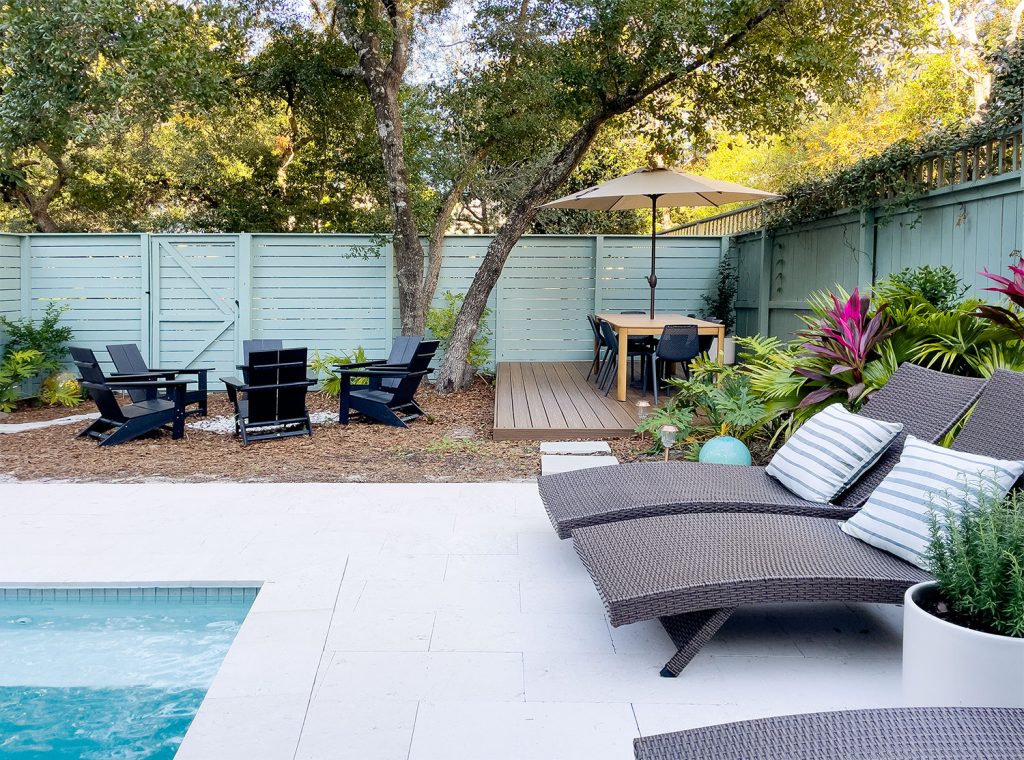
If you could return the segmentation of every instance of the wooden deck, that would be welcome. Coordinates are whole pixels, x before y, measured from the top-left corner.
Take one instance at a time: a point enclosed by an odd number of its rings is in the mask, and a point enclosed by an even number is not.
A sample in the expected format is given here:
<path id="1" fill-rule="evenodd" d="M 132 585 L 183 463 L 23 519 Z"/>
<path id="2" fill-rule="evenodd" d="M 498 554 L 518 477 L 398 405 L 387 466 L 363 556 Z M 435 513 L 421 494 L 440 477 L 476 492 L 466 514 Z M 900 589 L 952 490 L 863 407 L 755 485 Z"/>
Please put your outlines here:
<path id="1" fill-rule="evenodd" d="M 589 364 L 573 362 L 538 362 L 532 363 L 500 362 L 497 369 L 493 435 L 495 440 L 529 440 L 602 439 L 632 435 L 637 422 L 635 403 L 642 397 L 638 391 L 630 390 L 627 402 L 618 402 L 613 394 L 606 397 L 593 382 L 586 379 Z"/>

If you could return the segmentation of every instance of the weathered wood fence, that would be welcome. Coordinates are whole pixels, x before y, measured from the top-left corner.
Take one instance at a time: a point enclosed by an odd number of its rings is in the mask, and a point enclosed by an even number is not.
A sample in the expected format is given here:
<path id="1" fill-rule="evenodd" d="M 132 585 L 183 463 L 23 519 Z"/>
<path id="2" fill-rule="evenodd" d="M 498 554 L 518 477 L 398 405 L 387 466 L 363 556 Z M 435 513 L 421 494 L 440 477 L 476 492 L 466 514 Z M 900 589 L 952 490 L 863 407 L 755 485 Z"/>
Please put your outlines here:
<path id="1" fill-rule="evenodd" d="M 917 156 L 900 179 L 900 192 L 890 186 L 880 188 L 875 202 L 865 209 L 844 211 L 807 224 L 774 229 L 765 226 L 775 206 L 787 204 L 785 200 L 743 208 L 687 224 L 665 233 L 666 237 L 694 235 L 722 235 L 731 238 L 730 249 L 740 272 L 736 332 L 745 335 L 759 333 L 788 337 L 802 325 L 798 316 L 805 311 L 807 293 L 840 285 L 849 291 L 856 287 L 865 289 L 881 278 L 907 267 L 948 265 L 964 277 L 976 292 L 988 282 L 977 273 L 985 268 L 1002 274 L 1008 264 L 1017 261 L 1024 246 L 1024 186 L 1021 128 L 984 142 Z M 908 204 L 905 199 L 908 187 L 917 192 Z"/>
<path id="2" fill-rule="evenodd" d="M 29 316 L 38 319 L 49 302 L 68 306 L 64 319 L 74 330 L 75 342 L 101 351 L 107 343 L 138 342 L 152 366 L 209 366 L 222 374 L 235 372 L 244 338 L 277 338 L 325 352 L 351 351 L 361 345 L 371 357 L 384 355 L 399 324 L 392 252 L 387 246 L 378 250 L 372 236 L 280 234 L 0 234 L 0 312 L 10 317 Z M 491 355 L 498 361 L 551 361 L 586 360 L 592 353 L 592 337 L 585 317 L 589 312 L 646 308 L 649 238 L 630 236 L 527 236 L 515 247 L 490 302 Z M 688 313 L 699 311 L 725 249 L 721 238 L 686 237 L 659 241 L 659 308 Z M 489 236 L 454 236 L 447 239 L 437 302 L 445 291 L 465 292 L 487 249 Z"/>
<path id="3" fill-rule="evenodd" d="M 978 273 L 984 269 L 1005 274 L 1006 265 L 1017 261 L 1024 244 L 1022 175 L 1020 169 L 970 184 L 943 187 L 915 200 L 911 209 L 895 210 L 887 200 L 867 209 L 838 214 L 818 222 L 775 231 L 758 230 L 733 237 L 731 247 L 740 273 L 737 306 L 737 334 L 745 335 L 760 333 L 788 337 L 802 325 L 797 315 L 806 312 L 805 299 L 810 291 L 830 289 L 838 284 L 851 292 L 856 287 L 866 290 L 875 282 L 907 267 L 948 265 L 961 275 L 977 294 L 989 282 Z"/>

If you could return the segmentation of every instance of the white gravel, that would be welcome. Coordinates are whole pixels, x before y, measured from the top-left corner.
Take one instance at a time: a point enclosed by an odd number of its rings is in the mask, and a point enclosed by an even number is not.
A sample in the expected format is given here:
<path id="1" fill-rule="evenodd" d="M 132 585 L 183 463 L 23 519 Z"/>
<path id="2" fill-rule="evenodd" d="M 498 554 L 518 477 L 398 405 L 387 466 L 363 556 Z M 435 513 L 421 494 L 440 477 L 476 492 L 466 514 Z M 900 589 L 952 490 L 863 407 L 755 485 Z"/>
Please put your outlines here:
<path id="1" fill-rule="evenodd" d="M 199 420 L 186 424 L 189 428 L 226 435 L 234 434 L 235 430 L 233 417 L 219 416 Z M 314 425 L 323 425 L 336 424 L 338 420 L 338 412 L 315 412 L 310 415 L 311 421 Z"/>

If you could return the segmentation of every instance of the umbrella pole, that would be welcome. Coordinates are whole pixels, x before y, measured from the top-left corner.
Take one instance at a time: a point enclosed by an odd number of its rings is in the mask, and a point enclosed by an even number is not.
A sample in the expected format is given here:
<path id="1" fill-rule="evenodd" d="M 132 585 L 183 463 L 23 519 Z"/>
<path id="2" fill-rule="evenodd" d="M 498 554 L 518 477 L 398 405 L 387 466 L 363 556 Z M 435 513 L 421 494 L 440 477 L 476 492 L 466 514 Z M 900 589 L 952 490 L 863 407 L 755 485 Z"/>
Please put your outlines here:
<path id="1" fill-rule="evenodd" d="M 657 286 L 656 267 L 656 243 L 657 215 L 657 206 L 658 194 L 650 194 L 652 211 L 651 230 L 651 260 L 650 273 L 647 279 L 650 287 L 650 319 L 655 319 L 655 290 Z"/>

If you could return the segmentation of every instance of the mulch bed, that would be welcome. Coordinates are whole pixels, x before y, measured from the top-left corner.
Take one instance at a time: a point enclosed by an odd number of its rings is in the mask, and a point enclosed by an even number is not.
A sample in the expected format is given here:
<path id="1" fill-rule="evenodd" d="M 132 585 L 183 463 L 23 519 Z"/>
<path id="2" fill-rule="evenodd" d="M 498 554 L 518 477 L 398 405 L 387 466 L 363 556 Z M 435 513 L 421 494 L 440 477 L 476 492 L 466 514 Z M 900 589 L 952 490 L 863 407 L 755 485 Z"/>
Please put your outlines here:
<path id="1" fill-rule="evenodd" d="M 132 482 L 159 480 L 202 482 L 226 480 L 248 482 L 474 482 L 531 479 L 539 475 L 539 443 L 491 441 L 494 391 L 490 384 L 480 379 L 471 389 L 442 398 L 423 388 L 417 398 L 429 416 L 401 429 L 355 421 L 349 425 L 315 425 L 313 438 L 299 437 L 243 445 L 232 436 L 186 428 L 186 438 L 174 442 L 168 433 L 159 433 L 123 445 L 101 448 L 92 440 L 76 438 L 76 431 L 85 425 L 60 426 L 0 436 L 0 477 L 28 480 L 69 479 L 79 481 Z M 90 402 L 73 409 L 26 406 L 1 419 L 4 423 L 27 422 L 95 411 Z M 610 442 L 621 462 L 635 460 L 646 445 L 636 437 Z M 336 411 L 336 401 L 319 394 L 309 396 L 309 411 Z M 211 394 L 210 417 L 233 413 L 223 393 Z"/>

